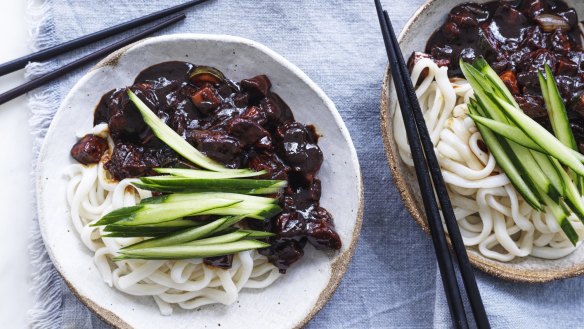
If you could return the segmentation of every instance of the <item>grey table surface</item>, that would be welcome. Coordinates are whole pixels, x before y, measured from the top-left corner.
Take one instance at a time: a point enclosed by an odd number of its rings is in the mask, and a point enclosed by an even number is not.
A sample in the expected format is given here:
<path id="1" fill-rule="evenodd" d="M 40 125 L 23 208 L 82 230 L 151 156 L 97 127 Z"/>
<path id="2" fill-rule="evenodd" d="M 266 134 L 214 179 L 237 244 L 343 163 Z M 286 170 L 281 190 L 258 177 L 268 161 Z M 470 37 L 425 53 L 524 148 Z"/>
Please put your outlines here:
<path id="1" fill-rule="evenodd" d="M 414 222 L 406 211 L 390 176 L 380 135 L 379 112 L 382 79 L 387 62 L 372 0 L 346 1 L 302 0 L 286 1 L 216 0 L 189 10 L 187 20 L 161 33 L 191 32 L 236 35 L 260 42 L 282 55 L 298 66 L 324 90 L 336 105 L 350 132 L 358 152 L 365 186 L 365 209 L 362 231 L 354 258 L 342 282 L 330 301 L 307 327 L 316 328 L 448 328 L 450 322 L 430 240 Z M 584 326 L 584 279 L 571 279 L 543 285 L 530 285 L 505 282 L 478 272 L 477 277 L 492 324 L 497 328 L 575 328 Z M 35 44 L 41 48 L 179 3 L 179 0 L 133 0 L 102 1 L 44 0 L 46 15 Z M 108 328 L 105 324 L 84 307 L 71 293 L 51 267 L 38 233 L 32 246 L 38 277 L 35 282 L 38 293 L 36 307 L 31 312 L 34 328 Z M 35 150 L 39 146 L 58 104 L 75 82 L 87 71 L 88 67 L 31 93 L 31 126 L 35 136 Z M 401 30 L 407 20 L 424 0 L 383 0 L 383 4 L 389 11 L 397 30 Z M 31 76 L 45 72 L 117 38 L 113 38 L 53 60 L 43 65 L 33 65 L 27 70 Z"/>

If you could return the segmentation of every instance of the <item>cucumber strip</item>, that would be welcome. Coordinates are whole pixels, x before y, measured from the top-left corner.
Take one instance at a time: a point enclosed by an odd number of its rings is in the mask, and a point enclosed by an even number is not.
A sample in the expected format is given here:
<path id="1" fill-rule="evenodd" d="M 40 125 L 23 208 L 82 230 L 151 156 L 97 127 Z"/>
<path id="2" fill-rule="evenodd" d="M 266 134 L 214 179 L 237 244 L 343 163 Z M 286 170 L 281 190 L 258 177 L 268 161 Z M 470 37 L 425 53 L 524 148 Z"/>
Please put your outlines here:
<path id="1" fill-rule="evenodd" d="M 163 237 L 146 240 L 123 248 L 123 250 L 128 250 L 142 248 L 146 248 L 157 247 L 181 244 L 209 236 L 218 228 L 231 218 L 229 217 L 223 217 L 205 225 L 180 231 L 176 233 Z"/>
<path id="2" fill-rule="evenodd" d="M 223 208 L 218 208 L 212 209 L 199 213 L 199 215 L 224 215 L 241 216 L 245 215 L 246 218 L 249 218 L 261 220 L 268 219 L 282 211 L 282 209 L 277 205 L 267 205 L 263 208 L 259 209 L 250 207 L 244 204 L 240 205 L 234 205 L 229 207 Z"/>
<path id="3" fill-rule="evenodd" d="M 213 237 L 197 240 L 183 244 L 183 246 L 200 246 L 217 244 L 221 244 L 233 242 L 241 240 L 250 234 L 245 232 L 239 231 L 234 232 L 230 233 Z"/>
<path id="4" fill-rule="evenodd" d="M 115 224 L 133 226 L 160 223 L 170 221 L 187 216 L 197 214 L 211 209 L 227 207 L 240 203 L 241 201 L 221 199 L 209 199 L 196 202 L 181 202 L 165 204 L 147 204 L 143 205 L 138 209 L 128 213 L 124 217 L 116 216 Z M 92 226 L 98 226 L 112 223 L 108 214 Z"/>
<path id="5" fill-rule="evenodd" d="M 505 173 L 515 188 L 532 207 L 541 211 L 543 211 L 543 207 L 537 195 L 533 191 L 531 187 L 526 183 L 521 174 L 496 136 L 491 130 L 484 126 L 477 125 L 483 139 L 490 151 L 496 159 L 497 163 Z M 476 114 L 478 113 L 474 103 L 469 103 L 468 107 L 471 114 Z"/>
<path id="6" fill-rule="evenodd" d="M 520 129 L 514 126 L 491 119 L 473 114 L 468 115 L 474 120 L 476 124 L 480 124 L 488 128 L 497 134 L 503 137 L 527 148 L 540 152 L 544 152 L 544 150 L 530 138 Z"/>
<path id="7" fill-rule="evenodd" d="M 100 226 L 114 223 L 119 221 L 130 217 L 136 212 L 142 209 L 145 205 L 136 205 L 138 206 L 125 207 L 114 210 L 103 216 L 100 220 L 94 223 L 89 226 Z"/>
<path id="8" fill-rule="evenodd" d="M 233 227 L 233 225 L 234 225 L 242 220 L 248 216 L 245 215 L 241 215 L 237 216 L 232 216 L 214 231 L 213 230 L 213 234 L 216 234 L 221 233 L 228 229 Z"/>
<path id="9" fill-rule="evenodd" d="M 129 226 L 112 224 L 105 226 L 104 233 L 108 233 L 105 237 L 152 237 L 175 232 L 182 229 L 201 226 L 206 223 L 190 220 L 172 220 L 174 221 L 164 222 L 159 224 L 155 224 L 138 226 Z"/>
<path id="10" fill-rule="evenodd" d="M 501 79 L 497 73 L 492 69 L 488 63 L 484 58 L 480 58 L 473 63 L 473 67 L 483 74 L 486 78 L 494 84 L 496 88 L 493 88 L 493 90 L 498 91 L 503 97 L 507 99 L 508 102 L 512 104 L 516 107 L 520 107 L 519 106 L 515 99 L 505 84 Z"/>
<path id="11" fill-rule="evenodd" d="M 201 226 L 205 224 L 204 222 L 182 219 L 178 219 L 176 220 L 154 224 L 138 226 L 128 226 L 112 224 L 108 225 L 104 228 L 104 231 L 109 232 L 128 232 L 152 230 L 161 229 L 177 229 L 193 227 L 197 226 Z"/>
<path id="12" fill-rule="evenodd" d="M 539 191 L 545 191 L 545 193 L 550 193 L 555 194 L 549 180 L 541 170 L 532 155 L 532 151 L 512 141 L 498 138 L 498 140 L 504 150 L 517 169 L 526 184 L 541 203 L 541 198 L 539 195 Z M 486 116 L 496 117 L 502 120 L 507 121 L 503 113 L 497 110 L 496 106 L 486 105 L 487 104 L 493 104 L 492 100 L 489 97 L 485 98 L 486 102 L 477 96 L 476 102 L 472 102 L 478 105 L 477 109 Z"/>
<path id="13" fill-rule="evenodd" d="M 101 237 L 120 238 L 142 237 L 147 238 L 155 238 L 163 235 L 175 233 L 181 229 L 175 229 L 173 230 L 168 230 L 164 232 L 158 232 L 158 233 L 150 231 L 151 232 L 108 232 L 103 232 L 108 234 L 101 235 Z"/>
<path id="14" fill-rule="evenodd" d="M 538 71 L 538 78 L 542 95 L 543 97 L 546 109 L 551 109 L 551 107 L 548 88 L 547 82 L 544 76 L 541 71 Z"/>
<path id="15" fill-rule="evenodd" d="M 247 238 L 266 238 L 271 237 L 277 235 L 273 233 L 265 231 L 249 230 L 240 230 L 240 232 L 243 232 L 248 233 L 248 236 L 244 237 Z"/>
<path id="16" fill-rule="evenodd" d="M 542 92 L 554 134 L 563 144 L 572 149 L 579 154 L 577 144 L 571 128 L 566 109 L 561 96 L 554 77 L 549 65 L 545 64 L 546 79 L 541 72 L 538 72 L 538 76 Z M 574 172 L 570 171 L 569 174 L 572 180 L 577 182 L 578 189 L 581 195 L 584 190 L 584 177 L 575 174 Z"/>
<path id="17" fill-rule="evenodd" d="M 112 259 L 115 261 L 125 259 L 181 259 L 202 258 L 228 255 L 243 251 L 269 247 L 271 244 L 255 240 L 241 240 L 235 242 L 220 244 L 201 246 L 167 246 L 161 247 L 126 250 L 120 251 L 121 255 Z"/>
<path id="18" fill-rule="evenodd" d="M 254 188 L 254 187 L 230 186 L 228 184 L 218 183 L 214 185 L 224 185 L 224 187 L 209 187 L 210 185 L 204 186 L 177 184 L 174 182 L 170 184 L 167 184 L 163 182 L 155 183 L 133 182 L 132 184 L 137 187 L 142 189 L 167 193 L 193 193 L 210 192 L 218 190 L 228 193 L 253 194 L 253 195 L 266 194 L 275 194 L 281 192 L 287 185 L 287 181 L 279 181 L 266 187 L 260 187 Z"/>
<path id="19" fill-rule="evenodd" d="M 213 200 L 202 200 L 198 202 L 186 202 L 158 205 L 147 205 L 140 211 L 130 218 L 117 222 L 118 224 L 132 226 L 159 223 L 174 220 L 183 217 L 198 214 L 208 210 L 227 207 L 240 203 L 241 201 L 218 199 Z"/>
<path id="20" fill-rule="evenodd" d="M 548 91 L 547 96 L 549 99 L 546 103 L 546 107 L 549 102 L 548 113 L 555 136 L 565 145 L 573 150 L 577 150 L 577 144 L 571 129 L 567 114 L 566 109 L 550 68 L 546 63 L 545 67 L 547 87 Z M 544 93 L 544 101 L 546 95 Z M 541 87 L 543 91 L 544 86 Z"/>
<path id="21" fill-rule="evenodd" d="M 552 162 L 560 176 L 563 181 L 564 187 L 564 201 L 578 218 L 584 223 L 584 202 L 579 191 L 569 176 L 565 171 L 560 164 L 556 159 L 551 159 Z"/>
<path id="22" fill-rule="evenodd" d="M 130 99 L 139 111 L 147 125 L 150 127 L 155 135 L 172 149 L 194 164 L 203 168 L 213 171 L 219 172 L 242 173 L 248 173 L 252 171 L 246 169 L 229 169 L 225 167 L 217 162 L 206 156 L 195 148 L 168 126 L 152 111 L 148 107 L 144 102 L 135 95 L 132 91 L 128 89 L 128 95 Z"/>
<path id="23" fill-rule="evenodd" d="M 543 149 L 521 130 L 520 128 L 485 117 L 472 114 L 468 115 L 477 123 L 485 126 L 497 134 L 520 145 L 538 152 L 545 153 L 547 154 L 545 150 Z M 576 157 L 580 162 L 584 162 L 584 155 L 572 149 L 572 155 Z"/>
<path id="24" fill-rule="evenodd" d="M 566 206 L 562 204 L 557 204 L 546 195 L 544 195 L 545 202 L 554 217 L 558 223 L 562 230 L 566 235 L 572 244 L 575 246 L 579 239 L 578 235 L 568 218 L 570 213 Z"/>
<path id="25" fill-rule="evenodd" d="M 531 151 L 531 154 L 535 160 L 540 169 L 540 172 L 542 172 L 546 175 L 550 182 L 553 188 L 548 195 L 552 199 L 556 202 L 559 202 L 560 197 L 564 196 L 564 188 L 565 190 L 564 182 L 558 171 L 556 167 L 552 161 L 554 159 L 542 153 Z"/>
<path id="26" fill-rule="evenodd" d="M 501 110 L 499 110 L 497 105 L 493 99 L 489 96 L 494 93 L 490 85 L 488 79 L 485 78 L 483 74 L 467 63 L 463 63 L 461 70 L 471 85 L 475 93 L 474 98 L 478 105 L 486 111 L 482 116 L 504 123 L 509 123 L 509 121 Z"/>
<path id="27" fill-rule="evenodd" d="M 516 151 L 515 155 L 519 166 L 523 167 L 524 171 L 523 170 L 524 177 L 528 177 L 527 181 L 534 185 L 537 185 L 538 189 L 544 192 L 549 196 L 553 196 L 557 199 L 562 190 L 556 190 L 550 180 L 542 170 L 538 163 L 533 156 L 534 151 L 525 148 L 513 142 L 509 141 L 509 144 L 513 144 L 514 150 Z"/>
<path id="28" fill-rule="evenodd" d="M 523 132 L 535 141 L 539 145 L 549 154 L 573 170 L 579 175 L 584 175 L 584 165 L 572 154 L 571 149 L 567 147 L 544 128 L 524 113 L 519 109 L 507 103 L 502 99 L 495 96 L 495 98 L 499 104 L 501 109 L 505 112 Z"/>
<path id="29" fill-rule="evenodd" d="M 266 174 L 267 172 L 266 170 L 237 173 L 227 172 L 211 172 L 204 170 L 189 169 L 177 168 L 154 168 L 154 171 L 161 174 L 169 174 L 175 176 L 188 178 L 215 179 L 241 178 L 258 176 Z"/>
<path id="30" fill-rule="evenodd" d="M 143 199 L 140 203 L 166 203 L 175 202 L 194 201 L 203 199 L 215 198 L 233 200 L 241 200 L 247 202 L 262 204 L 273 204 L 278 202 L 279 199 L 233 193 L 213 192 L 201 192 L 199 193 L 180 193 L 164 195 Z"/>

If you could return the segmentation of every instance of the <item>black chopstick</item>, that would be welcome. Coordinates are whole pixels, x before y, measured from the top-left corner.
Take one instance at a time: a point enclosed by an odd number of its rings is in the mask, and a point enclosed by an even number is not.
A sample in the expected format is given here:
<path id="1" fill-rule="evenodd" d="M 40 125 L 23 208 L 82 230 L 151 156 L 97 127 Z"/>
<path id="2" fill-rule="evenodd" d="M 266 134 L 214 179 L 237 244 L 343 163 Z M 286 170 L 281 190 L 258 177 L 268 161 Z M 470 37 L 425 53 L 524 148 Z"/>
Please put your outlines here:
<path id="1" fill-rule="evenodd" d="M 0 105 L 5 103 L 48 82 L 64 75 L 72 71 L 97 59 L 99 59 L 112 52 L 141 39 L 149 35 L 175 23 L 186 18 L 185 14 L 179 14 L 166 19 L 157 24 L 138 33 L 130 37 L 123 39 L 104 48 L 98 50 L 86 56 L 65 65 L 53 71 L 21 85 L 4 93 L 0 94 Z"/>
<path id="2" fill-rule="evenodd" d="M 397 58 L 408 96 L 411 101 L 411 108 L 415 118 L 418 128 L 418 132 L 420 136 L 434 185 L 441 207 L 452 245 L 456 256 L 463 281 L 475 320 L 477 324 L 478 328 L 491 328 L 476 281 L 472 267 L 470 263 L 448 193 L 434 149 L 434 147 L 415 93 L 414 87 L 409 76 L 409 72 L 402 55 L 387 11 L 384 11 L 384 16 L 390 33 L 389 34 L 395 49 L 398 55 Z"/>
<path id="3" fill-rule="evenodd" d="M 38 61 L 43 61 L 72 50 L 106 38 L 128 30 L 154 21 L 155 20 L 171 15 L 195 5 L 205 2 L 210 0 L 198 0 L 191 1 L 169 8 L 135 19 L 131 20 L 91 34 L 48 48 L 39 51 L 13 60 L 0 65 L 0 76 L 7 74 L 25 67 L 28 63 Z"/>
<path id="4" fill-rule="evenodd" d="M 451 256 L 448 249 L 445 233 L 441 223 L 440 215 L 431 182 L 428 168 L 425 163 L 422 147 L 420 143 L 415 120 L 412 111 L 407 110 L 412 107 L 402 83 L 402 76 L 386 22 L 381 7 L 379 0 L 375 0 L 380 24 L 392 72 L 395 82 L 396 90 L 400 104 L 408 141 L 410 146 L 415 168 L 430 229 L 435 252 L 451 315 L 456 328 L 468 328 L 468 323 L 464 309 L 464 305 L 461 297 Z"/>
<path id="5" fill-rule="evenodd" d="M 399 101 L 402 109 L 403 119 L 415 166 L 429 223 L 444 286 L 451 313 L 456 327 L 466 328 L 468 325 L 450 254 L 446 242 L 445 235 L 431 182 L 428 173 L 430 173 L 442 208 L 444 217 L 459 266 L 477 327 L 482 328 L 490 328 L 490 326 L 472 269 L 458 227 L 447 191 L 427 128 L 412 84 L 391 23 L 388 13 L 382 10 L 379 0 L 375 0 L 378 15 L 387 51 Z M 428 163 L 424 159 L 424 154 Z"/>

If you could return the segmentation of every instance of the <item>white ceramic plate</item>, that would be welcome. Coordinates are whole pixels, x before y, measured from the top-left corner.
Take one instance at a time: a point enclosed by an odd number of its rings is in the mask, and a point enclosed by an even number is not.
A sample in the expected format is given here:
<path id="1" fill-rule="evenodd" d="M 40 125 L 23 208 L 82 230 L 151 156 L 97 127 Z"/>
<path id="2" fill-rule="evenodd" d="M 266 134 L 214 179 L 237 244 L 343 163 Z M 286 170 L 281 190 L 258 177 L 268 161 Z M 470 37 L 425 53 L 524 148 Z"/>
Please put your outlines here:
<path id="1" fill-rule="evenodd" d="M 37 188 L 41 230 L 49 254 L 56 268 L 79 299 L 106 321 L 119 328 L 219 328 L 287 328 L 302 327 L 323 307 L 338 285 L 352 256 L 360 230 L 363 201 L 362 183 L 356 152 L 348 132 L 334 105 L 319 87 L 295 66 L 266 47 L 250 40 L 229 36 L 186 34 L 178 34 L 147 39 L 114 53 L 98 64 L 75 85 L 63 102 L 50 127 L 40 154 L 38 165 Z M 74 161 L 68 154 L 76 139 L 76 131 L 86 131 L 92 126 L 93 110 L 103 93 L 114 88 L 130 85 L 141 70 L 154 64 L 171 60 L 182 60 L 216 67 L 235 81 L 260 74 L 267 74 L 272 81 L 273 89 L 290 105 L 298 122 L 314 124 L 322 137 L 318 142 L 324 154 L 324 162 L 318 175 L 322 182 L 322 205 L 332 213 L 343 247 L 339 253 L 326 254 L 307 247 L 303 258 L 273 285 L 263 290 L 243 290 L 238 302 L 230 306 L 217 305 L 189 311 L 175 309 L 173 316 L 161 316 L 152 298 L 130 296 L 109 287 L 102 280 L 93 262 L 92 254 L 81 242 L 72 226 L 66 201 L 66 180 L 63 170 Z"/>
<path id="2" fill-rule="evenodd" d="M 475 247 L 467 248 L 470 260 L 475 266 L 488 273 L 504 279 L 525 282 L 544 282 L 584 274 L 584 253 L 581 247 L 571 254 L 563 258 L 555 260 L 546 260 L 534 257 L 519 258 L 507 263 L 496 261 L 482 256 Z M 381 119 L 382 131 L 386 153 L 392 174 L 406 206 L 415 220 L 429 233 L 418 185 L 414 172 L 407 167 L 400 159 L 391 128 L 397 100 L 393 89 L 390 72 L 386 71 L 381 101 Z M 469 0 L 428 0 L 414 15 L 408 22 L 402 31 L 399 41 L 403 54 L 408 57 L 414 51 L 424 51 L 428 37 L 438 28 L 442 25 L 451 9 L 457 5 L 467 2 Z M 564 1 L 576 9 L 581 20 L 584 16 L 584 1 L 578 0 L 569 0 Z M 474 2 L 484 3 L 492 0 L 474 0 Z"/>

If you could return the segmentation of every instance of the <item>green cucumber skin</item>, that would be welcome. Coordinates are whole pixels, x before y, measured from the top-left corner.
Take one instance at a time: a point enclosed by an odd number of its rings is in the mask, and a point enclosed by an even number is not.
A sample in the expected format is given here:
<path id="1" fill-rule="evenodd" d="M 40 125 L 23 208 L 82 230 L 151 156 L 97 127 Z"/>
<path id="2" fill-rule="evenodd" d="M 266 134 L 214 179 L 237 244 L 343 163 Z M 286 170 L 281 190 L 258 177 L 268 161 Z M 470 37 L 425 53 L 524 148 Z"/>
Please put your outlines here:
<path id="1" fill-rule="evenodd" d="M 216 199 L 214 200 L 206 200 L 200 203 L 188 202 L 165 204 L 148 204 L 127 218 L 121 220 L 115 223 L 121 225 L 134 226 L 160 223 L 174 220 L 178 218 L 200 214 L 206 211 L 218 208 L 226 208 L 232 206 L 241 202 L 240 201 Z"/>
<path id="2" fill-rule="evenodd" d="M 134 212 L 138 211 L 143 208 L 143 205 L 136 205 L 138 206 L 126 207 L 114 210 L 104 216 L 98 221 L 90 226 L 100 226 L 114 223 L 119 221 L 125 219 L 129 218 Z"/>
<path id="3" fill-rule="evenodd" d="M 229 217 L 224 217 L 202 226 L 184 230 L 178 232 L 170 235 L 140 242 L 123 248 L 123 250 L 129 250 L 141 248 L 150 248 L 174 245 L 184 243 L 209 236 L 211 234 L 229 220 Z"/>
<path id="4" fill-rule="evenodd" d="M 556 203 L 547 195 L 543 194 L 544 201 L 550 211 L 563 231 L 569 239 L 572 244 L 575 245 L 579 239 L 578 235 L 570 222 L 568 218 L 570 214 L 568 209 L 564 205 Z"/>
<path id="5" fill-rule="evenodd" d="M 517 142 L 517 146 L 530 148 L 530 157 L 526 160 L 529 165 L 525 165 L 525 156 L 516 156 L 517 160 L 521 159 L 520 165 L 528 171 L 522 171 L 530 176 L 530 181 L 535 184 L 533 188 L 553 214 L 565 234 L 574 245 L 580 238 L 567 217 L 573 213 L 582 220 L 584 213 L 584 203 L 581 197 L 581 191 L 577 189 L 569 175 L 563 169 L 558 160 L 580 174 L 582 169 L 582 156 L 576 151 L 570 148 L 572 134 L 571 129 L 563 127 L 568 122 L 563 103 L 557 99 L 549 101 L 549 96 L 554 92 L 548 83 L 545 90 L 542 82 L 542 93 L 546 99 L 548 109 L 554 108 L 555 112 L 552 116 L 554 131 L 559 130 L 557 126 L 562 126 L 563 136 L 557 140 L 552 136 L 548 136 L 536 126 L 531 127 L 530 119 L 526 119 L 527 123 L 521 121 L 523 114 L 512 96 L 497 76 L 493 76 L 493 71 L 484 60 L 476 69 L 462 62 L 461 68 L 475 91 L 475 96 L 479 100 L 470 103 L 480 109 L 483 106 L 483 113 L 472 109 L 473 105 L 468 107 L 473 120 L 478 113 L 487 119 L 494 119 L 498 126 L 493 126 L 491 121 L 479 119 L 475 121 L 482 135 L 484 130 L 510 140 Z M 510 132 L 502 130 L 504 124 L 517 125 L 526 136 L 521 135 L 515 130 Z M 477 74 L 480 69 L 489 81 L 499 88 L 493 89 Z M 529 131 L 530 127 L 535 131 L 542 133 L 544 138 L 540 138 L 533 131 Z M 545 175 L 547 182 L 542 183 L 540 174 Z M 539 79 L 541 83 L 544 77 L 540 73 Z M 517 150 L 510 142 L 511 149 Z M 579 179 L 583 176 L 578 176 L 578 182 L 583 181 Z M 548 77 L 552 75 L 549 71 Z"/>
<path id="6" fill-rule="evenodd" d="M 577 150 L 577 144 L 571 129 L 566 110 L 550 68 L 546 63 L 545 70 L 547 77 L 547 85 L 549 101 L 548 113 L 553 130 L 555 135 L 563 144 L 572 149 Z M 546 95 L 544 93 L 544 101 Z"/>
<path id="7" fill-rule="evenodd" d="M 241 232 L 245 232 L 249 234 L 246 238 L 268 238 L 276 235 L 275 233 L 265 231 L 245 230 L 240 230 Z"/>
<path id="8" fill-rule="evenodd" d="M 584 166 L 577 158 L 572 155 L 571 150 L 558 140 L 546 130 L 526 115 L 520 110 L 505 103 L 500 99 L 498 99 L 502 108 L 514 122 L 521 129 L 548 153 L 573 170 L 580 175 L 584 175 Z"/>
<path id="9" fill-rule="evenodd" d="M 117 257 L 113 260 L 126 259 L 158 259 L 162 260 L 167 259 L 186 259 L 210 257 L 220 256 L 232 254 L 243 251 L 264 248 L 271 246 L 267 243 L 255 240 L 241 240 L 239 241 L 217 245 L 195 246 L 186 246 L 184 245 L 137 249 L 131 250 L 123 250 L 120 252 L 122 256 Z"/>
<path id="10" fill-rule="evenodd" d="M 488 138 L 490 143 L 497 141 L 499 147 L 513 165 L 512 178 L 507 171 L 511 169 L 508 165 L 503 168 L 512 183 L 528 203 L 535 209 L 543 211 L 542 199 L 539 193 L 540 189 L 548 193 L 551 189 L 551 183 L 540 170 L 532 170 L 540 168 L 534 160 L 530 150 L 512 141 L 494 136 L 492 138 Z M 476 104 L 475 113 L 481 113 L 486 116 L 494 117 L 503 120 L 504 118 L 501 113 L 496 110 L 496 107 L 492 106 L 490 100 L 484 101 L 477 96 L 476 102 L 472 104 Z M 489 135 L 497 135 L 487 128 L 487 132 L 479 127 L 481 134 L 486 133 Z M 500 154 L 498 160 L 496 156 L 497 164 L 503 158 Z M 526 185 L 527 189 L 521 187 L 522 182 Z M 521 182 L 517 178 L 517 174 L 521 178 Z"/>
<path id="11" fill-rule="evenodd" d="M 215 198 L 219 199 L 240 200 L 246 202 L 261 204 L 274 204 L 278 202 L 278 198 L 271 198 L 233 193 L 215 192 L 201 192 L 199 193 L 178 193 L 159 196 L 144 199 L 139 203 L 163 203 L 182 202 L 191 201 L 195 202 L 201 200 Z"/>
<path id="12" fill-rule="evenodd" d="M 249 234 L 241 231 L 237 231 L 230 233 L 213 237 L 192 241 L 182 245 L 189 246 L 201 246 L 217 244 L 221 244 L 233 242 L 241 240 L 249 236 Z"/>
<path id="13" fill-rule="evenodd" d="M 480 115 L 468 114 L 477 124 L 480 124 L 488 128 L 503 138 L 513 141 L 516 143 L 525 147 L 541 153 L 549 154 L 537 144 L 520 129 L 514 126 L 491 119 Z M 580 162 L 584 162 L 584 155 L 574 150 L 571 152 Z"/>
<path id="14" fill-rule="evenodd" d="M 477 115 L 469 114 L 469 115 L 473 120 L 476 124 L 480 124 L 488 128 L 495 133 L 506 139 L 513 141 L 518 144 L 530 149 L 540 152 L 544 152 L 544 150 L 523 133 L 523 131 L 518 128 L 492 119 Z"/>

